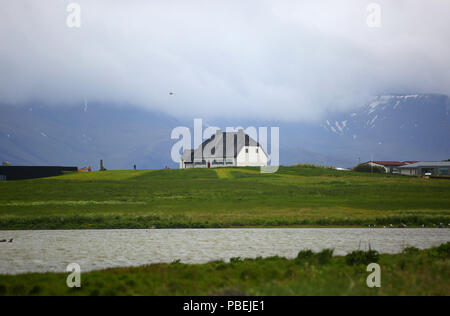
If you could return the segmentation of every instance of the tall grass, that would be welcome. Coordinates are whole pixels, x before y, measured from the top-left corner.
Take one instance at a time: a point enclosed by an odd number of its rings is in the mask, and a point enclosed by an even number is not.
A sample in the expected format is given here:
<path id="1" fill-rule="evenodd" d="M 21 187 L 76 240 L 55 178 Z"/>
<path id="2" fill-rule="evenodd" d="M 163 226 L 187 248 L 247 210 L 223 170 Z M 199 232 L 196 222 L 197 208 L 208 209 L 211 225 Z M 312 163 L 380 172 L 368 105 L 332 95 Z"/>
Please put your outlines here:
<path id="1" fill-rule="evenodd" d="M 356 252 L 344 257 L 332 257 L 332 250 L 325 250 L 319 253 L 305 250 L 300 252 L 296 259 L 290 260 L 282 257 L 258 258 L 248 259 L 234 258 L 228 263 L 218 261 L 200 265 L 182 264 L 179 260 L 169 264 L 158 264 L 133 268 L 110 269 L 82 274 L 82 283 L 80 289 L 69 289 L 66 285 L 67 274 L 50 273 L 40 274 L 28 274 L 12 276 L 0 275 L 0 296 L 29 295 L 86 295 L 90 296 L 107 295 L 248 295 L 262 296 L 269 295 L 450 295 L 450 243 L 426 250 L 410 251 L 395 255 L 366 252 Z M 368 288 L 366 284 L 367 273 L 365 264 L 378 262 L 382 269 L 381 288 Z"/>

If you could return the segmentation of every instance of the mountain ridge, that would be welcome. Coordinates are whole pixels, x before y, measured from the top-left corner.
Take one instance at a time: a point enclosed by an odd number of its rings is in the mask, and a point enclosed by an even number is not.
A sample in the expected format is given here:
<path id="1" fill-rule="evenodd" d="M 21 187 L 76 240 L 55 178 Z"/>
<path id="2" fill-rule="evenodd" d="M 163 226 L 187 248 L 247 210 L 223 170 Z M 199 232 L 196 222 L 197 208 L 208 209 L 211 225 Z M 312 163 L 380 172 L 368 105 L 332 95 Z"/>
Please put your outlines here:
<path id="1" fill-rule="evenodd" d="M 178 119 L 162 113 L 154 112 L 131 106 L 112 106 L 105 104 L 84 104 L 72 107 L 54 107 L 37 104 L 17 106 L 0 105 L 0 160 L 10 162 L 15 165 L 76 165 L 80 167 L 93 166 L 96 170 L 100 159 L 104 159 L 106 169 L 131 169 L 135 163 L 140 168 L 151 168 L 178 167 L 170 158 L 170 149 L 176 141 L 170 138 L 172 129 L 179 126 L 193 127 L 193 118 Z M 450 158 L 450 143 L 447 138 L 450 133 L 450 97 L 438 94 L 388 94 L 374 97 L 363 105 L 351 111 L 329 113 L 320 123 L 264 122 L 265 126 L 280 126 L 280 163 L 286 165 L 301 163 L 310 163 L 348 167 L 356 165 L 358 161 L 377 160 L 441 160 Z M 261 122 L 254 120 L 215 120 L 211 124 L 217 126 L 259 126 Z"/>

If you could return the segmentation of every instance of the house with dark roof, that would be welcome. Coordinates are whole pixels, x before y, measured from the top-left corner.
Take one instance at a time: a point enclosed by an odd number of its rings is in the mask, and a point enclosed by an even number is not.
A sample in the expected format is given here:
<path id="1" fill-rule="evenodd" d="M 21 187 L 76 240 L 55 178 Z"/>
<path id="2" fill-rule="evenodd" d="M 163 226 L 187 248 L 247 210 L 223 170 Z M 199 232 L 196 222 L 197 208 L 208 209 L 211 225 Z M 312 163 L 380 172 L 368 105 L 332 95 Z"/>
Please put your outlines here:
<path id="1" fill-rule="evenodd" d="M 254 166 L 256 167 L 267 166 L 268 162 L 268 155 L 258 142 L 244 132 L 245 131 L 241 129 L 236 132 L 223 132 L 219 130 L 197 148 L 184 150 L 180 160 L 180 168 L 206 168 L 248 166 Z"/>

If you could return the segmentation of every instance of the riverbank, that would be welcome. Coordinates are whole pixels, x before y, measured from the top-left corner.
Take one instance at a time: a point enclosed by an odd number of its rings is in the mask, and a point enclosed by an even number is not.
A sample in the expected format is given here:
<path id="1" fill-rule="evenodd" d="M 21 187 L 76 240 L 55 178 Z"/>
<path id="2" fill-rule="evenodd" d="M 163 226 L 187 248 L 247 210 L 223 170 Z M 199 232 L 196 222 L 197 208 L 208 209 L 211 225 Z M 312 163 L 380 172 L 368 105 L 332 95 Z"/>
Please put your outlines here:
<path id="1" fill-rule="evenodd" d="M 253 296 L 270 295 L 450 295 L 450 243 L 437 247 L 425 250 L 419 250 L 415 248 L 406 248 L 401 254 L 391 255 L 372 252 L 355 252 L 345 257 L 332 257 L 332 251 L 326 250 L 316 253 L 301 251 L 296 259 L 290 260 L 279 257 L 249 259 L 233 258 L 230 263 L 216 262 L 199 265 L 188 265 L 177 262 L 170 264 L 158 264 L 134 268 L 121 268 L 81 274 L 81 289 L 69 289 L 66 285 L 67 274 L 50 273 L 42 274 L 28 274 L 13 276 L 0 275 L 0 295 L 178 295 L 249 295 Z M 367 263 L 378 262 L 381 268 L 381 288 L 368 288 L 366 282 L 369 273 L 366 271 Z"/>
<path id="2" fill-rule="evenodd" d="M 333 247 L 335 255 L 344 255 L 357 249 L 366 249 L 373 248 L 382 253 L 392 254 L 399 253 L 406 247 L 413 246 L 422 249 L 428 248 L 450 241 L 450 231 L 446 229 L 350 229 L 340 228 L 280 229 L 175 229 L 153 230 L 120 229 L 116 230 L 92 230 L 0 231 L 0 239 L 13 239 L 13 243 L 0 243 L 0 274 L 10 274 L 62 272 L 69 263 L 77 262 L 85 272 L 115 268 L 147 265 L 161 263 L 168 263 L 178 260 L 191 264 L 204 264 L 211 261 L 222 260 L 226 261 L 234 257 L 250 258 L 280 256 L 292 259 L 303 249 L 311 249 L 318 251 Z"/>
<path id="3" fill-rule="evenodd" d="M 444 180 L 361 173 L 308 166 L 282 167 L 276 174 L 260 174 L 258 168 L 121 171 L 112 171 L 70 174 L 53 178 L 22 181 L 0 182 L 0 230 L 51 229 L 107 229 L 190 228 L 295 227 L 392 227 L 448 227 L 450 223 L 450 182 Z"/>
<path id="4" fill-rule="evenodd" d="M 159 218 L 155 220 L 153 217 L 139 216 L 134 217 L 124 216 L 85 216 L 41 217 L 0 219 L 1 226 L 0 230 L 73 230 L 116 229 L 184 229 L 247 228 L 354 228 L 424 228 L 449 229 L 450 225 L 446 224 L 449 220 L 448 216 L 434 216 L 427 214 L 423 216 L 412 215 L 400 216 L 371 217 L 350 219 L 346 218 L 331 219 L 327 218 L 311 219 L 292 219 L 290 220 L 274 218 L 270 220 L 259 219 L 247 220 L 241 220 L 238 218 L 232 221 L 196 221 L 189 218 L 180 219 L 178 218 Z"/>

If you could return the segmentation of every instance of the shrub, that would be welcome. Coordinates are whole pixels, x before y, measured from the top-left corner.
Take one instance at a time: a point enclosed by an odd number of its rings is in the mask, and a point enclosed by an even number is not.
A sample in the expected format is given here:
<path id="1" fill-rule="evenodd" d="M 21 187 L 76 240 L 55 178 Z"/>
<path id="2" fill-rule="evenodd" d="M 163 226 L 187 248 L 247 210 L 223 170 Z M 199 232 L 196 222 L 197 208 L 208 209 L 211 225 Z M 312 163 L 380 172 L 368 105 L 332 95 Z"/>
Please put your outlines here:
<path id="1" fill-rule="evenodd" d="M 438 254 L 442 257 L 450 258 L 450 242 L 448 242 L 448 243 L 440 245 L 437 249 Z"/>
<path id="2" fill-rule="evenodd" d="M 429 250 L 430 255 L 434 257 L 443 258 L 443 259 L 450 258 L 450 242 L 443 244 L 435 248 Z"/>
<path id="3" fill-rule="evenodd" d="M 230 263 L 239 263 L 243 261 L 241 257 L 235 257 L 230 259 Z"/>
<path id="4" fill-rule="evenodd" d="M 298 253 L 297 260 L 306 259 L 308 259 L 314 256 L 314 252 L 310 250 L 303 250 Z"/>
<path id="5" fill-rule="evenodd" d="M 334 250 L 332 249 L 325 249 L 323 250 L 317 254 L 317 257 L 319 264 L 323 265 L 328 264 L 331 260 L 333 256 Z"/>
<path id="6" fill-rule="evenodd" d="M 377 263 L 379 260 L 379 254 L 378 252 L 374 250 L 365 251 L 357 250 L 359 251 L 354 251 L 346 256 L 345 259 L 347 264 L 352 266 L 355 265 L 367 265 L 371 263 Z"/>
<path id="7" fill-rule="evenodd" d="M 334 250 L 332 249 L 325 249 L 318 253 L 314 253 L 313 251 L 309 250 L 304 250 L 300 251 L 296 259 L 296 263 L 301 263 L 305 262 L 314 263 L 321 265 L 328 264 L 331 260 L 333 256 Z"/>
<path id="8" fill-rule="evenodd" d="M 220 271 L 223 270 L 227 269 L 227 265 L 224 263 L 220 264 L 219 264 L 216 266 L 216 270 Z"/>
<path id="9" fill-rule="evenodd" d="M 361 172 L 378 173 L 382 174 L 386 173 L 386 172 L 385 168 L 376 166 L 371 166 L 368 164 L 360 164 L 354 168 L 353 167 L 353 171 Z"/>
<path id="10" fill-rule="evenodd" d="M 405 254 L 412 255 L 410 254 L 415 254 L 419 253 L 420 250 L 418 248 L 414 247 L 408 247 L 404 249 L 403 252 Z"/>

